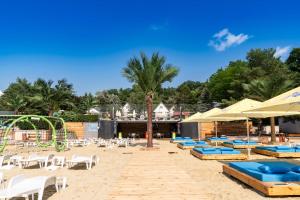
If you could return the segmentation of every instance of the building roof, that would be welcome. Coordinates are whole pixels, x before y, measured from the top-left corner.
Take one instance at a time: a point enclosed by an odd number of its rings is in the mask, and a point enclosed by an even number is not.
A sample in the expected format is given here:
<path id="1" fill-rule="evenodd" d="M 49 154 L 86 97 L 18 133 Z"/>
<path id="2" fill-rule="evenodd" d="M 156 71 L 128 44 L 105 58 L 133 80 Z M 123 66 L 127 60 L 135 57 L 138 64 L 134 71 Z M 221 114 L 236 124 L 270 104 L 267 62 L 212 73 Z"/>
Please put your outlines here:
<path id="1" fill-rule="evenodd" d="M 154 112 L 157 113 L 169 113 L 169 111 L 163 103 L 161 103 L 155 108 Z"/>

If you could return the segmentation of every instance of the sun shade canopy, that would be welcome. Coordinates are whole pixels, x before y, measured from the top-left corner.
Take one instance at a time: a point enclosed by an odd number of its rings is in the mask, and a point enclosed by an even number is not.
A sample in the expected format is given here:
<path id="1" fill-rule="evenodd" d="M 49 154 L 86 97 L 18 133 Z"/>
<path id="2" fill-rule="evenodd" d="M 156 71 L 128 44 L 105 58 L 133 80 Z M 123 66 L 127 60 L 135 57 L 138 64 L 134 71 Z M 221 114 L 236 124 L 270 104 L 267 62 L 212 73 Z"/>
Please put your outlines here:
<path id="1" fill-rule="evenodd" d="M 282 117 L 283 115 L 287 115 L 290 113 L 295 112 L 299 114 L 300 112 L 300 86 L 289 91 L 277 96 L 262 103 L 262 105 L 249 111 L 254 112 L 259 112 L 263 111 L 265 112 L 269 111 L 281 113 Z"/>
<path id="2" fill-rule="evenodd" d="M 215 116 L 219 114 L 223 111 L 222 110 L 218 108 L 214 108 L 206 112 L 202 113 L 203 114 L 199 117 L 194 119 L 195 121 L 200 122 L 207 122 L 224 121 L 234 121 L 245 120 L 248 118 L 244 117 L 226 117 L 228 116 L 220 117 Z"/>
<path id="3" fill-rule="evenodd" d="M 263 118 L 280 116 L 285 115 L 293 115 L 300 114 L 300 112 L 287 112 L 271 111 L 273 110 L 267 111 L 252 111 L 253 109 L 260 108 L 263 104 L 263 102 L 261 102 L 246 98 L 234 104 L 223 109 L 221 110 L 223 111 L 213 116 L 216 117 L 240 117 L 259 118 Z"/>
<path id="4" fill-rule="evenodd" d="M 194 120 L 198 118 L 203 114 L 199 112 L 196 113 L 186 119 L 185 119 L 181 122 L 185 123 L 192 122 L 197 122 L 197 120 Z"/>

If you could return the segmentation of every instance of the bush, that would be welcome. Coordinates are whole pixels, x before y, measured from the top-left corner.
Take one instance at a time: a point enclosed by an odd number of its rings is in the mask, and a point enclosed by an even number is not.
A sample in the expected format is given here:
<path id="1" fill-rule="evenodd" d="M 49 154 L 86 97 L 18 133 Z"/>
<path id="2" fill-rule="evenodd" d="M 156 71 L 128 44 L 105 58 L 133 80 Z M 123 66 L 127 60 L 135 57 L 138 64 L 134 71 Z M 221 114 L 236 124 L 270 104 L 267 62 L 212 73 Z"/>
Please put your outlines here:
<path id="1" fill-rule="evenodd" d="M 51 127 L 50 126 L 47 122 L 42 120 L 36 121 L 32 120 L 31 123 L 39 130 L 47 130 Z M 20 128 L 22 130 L 33 130 L 34 128 L 31 124 L 25 121 L 20 121 L 16 123 L 16 126 Z M 56 130 L 60 129 L 62 128 L 62 124 L 60 123 L 55 123 L 59 121 L 51 119 L 50 119 L 48 120 L 54 125 Z"/>
<path id="2" fill-rule="evenodd" d="M 99 117 L 97 116 L 99 115 L 87 115 L 72 113 L 64 113 L 64 114 L 59 117 L 61 117 L 67 122 L 98 122 Z"/>

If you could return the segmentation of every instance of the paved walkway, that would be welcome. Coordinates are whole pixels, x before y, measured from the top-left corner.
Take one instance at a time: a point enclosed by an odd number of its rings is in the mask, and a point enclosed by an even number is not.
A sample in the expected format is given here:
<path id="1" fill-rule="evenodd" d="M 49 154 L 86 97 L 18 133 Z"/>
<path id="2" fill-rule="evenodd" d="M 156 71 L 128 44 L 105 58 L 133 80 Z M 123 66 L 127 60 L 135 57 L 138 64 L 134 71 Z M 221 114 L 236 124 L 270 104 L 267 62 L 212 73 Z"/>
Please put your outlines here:
<path id="1" fill-rule="evenodd" d="M 175 164 L 171 154 L 167 153 L 169 149 L 161 149 L 157 151 L 135 151 L 125 167 L 123 169 L 119 178 L 114 185 L 108 198 L 110 200 L 116 199 L 119 200 L 152 200 L 156 199 L 165 200 L 195 200 L 210 199 L 199 188 L 199 184 L 185 171 Z"/>

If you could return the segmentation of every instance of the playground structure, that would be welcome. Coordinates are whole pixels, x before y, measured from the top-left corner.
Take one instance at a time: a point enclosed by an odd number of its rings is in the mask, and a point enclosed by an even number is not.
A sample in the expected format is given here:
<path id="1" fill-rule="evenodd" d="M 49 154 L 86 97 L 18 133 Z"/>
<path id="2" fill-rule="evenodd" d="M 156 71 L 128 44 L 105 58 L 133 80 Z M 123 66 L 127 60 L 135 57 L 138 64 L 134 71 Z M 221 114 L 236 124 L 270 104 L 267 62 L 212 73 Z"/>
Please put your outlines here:
<path id="1" fill-rule="evenodd" d="M 51 116 L 28 115 L 0 115 L 0 127 L 4 130 L 2 135 L 1 133 L 0 144 L 0 153 L 2 153 L 8 143 L 9 137 L 12 132 L 16 126 L 20 123 L 25 123 L 29 125 L 36 134 L 36 141 L 35 141 L 38 147 L 46 148 L 51 146 L 55 147 L 57 151 L 64 151 L 66 147 L 67 143 L 67 132 L 64 120 L 62 118 Z M 39 123 L 42 122 L 46 123 L 48 128 L 51 133 L 51 137 L 52 136 L 50 141 L 45 143 L 41 141 L 41 137 L 37 124 Z M 60 127 L 62 133 L 62 137 L 58 142 L 57 127 Z"/>

